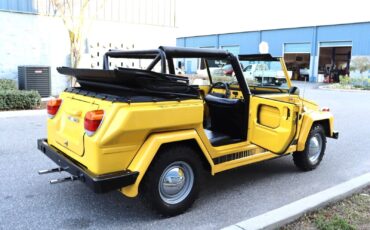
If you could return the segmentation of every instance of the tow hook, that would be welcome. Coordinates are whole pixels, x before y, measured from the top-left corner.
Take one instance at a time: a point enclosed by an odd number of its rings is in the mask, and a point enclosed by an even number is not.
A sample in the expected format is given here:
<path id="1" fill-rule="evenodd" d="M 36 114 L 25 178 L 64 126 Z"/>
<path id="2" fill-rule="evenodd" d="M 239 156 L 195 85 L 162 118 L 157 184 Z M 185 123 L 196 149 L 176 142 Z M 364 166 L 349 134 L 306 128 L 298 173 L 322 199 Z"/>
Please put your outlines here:
<path id="1" fill-rule="evenodd" d="M 55 184 L 65 182 L 78 180 L 80 178 L 77 176 L 72 175 L 67 177 L 57 179 L 49 180 L 50 184 Z M 57 167 L 59 168 L 55 168 L 46 170 L 39 170 L 38 173 L 39 175 L 52 173 L 66 171 L 67 169 L 68 168 Z"/>
<path id="2" fill-rule="evenodd" d="M 62 178 L 50 180 L 50 184 L 55 184 L 65 182 L 77 180 L 79 178 L 76 176 L 72 176 L 68 177 Z"/>
<path id="3" fill-rule="evenodd" d="M 39 175 L 51 173 L 57 172 L 61 172 L 66 170 L 66 168 L 58 167 L 59 168 L 55 168 L 46 170 L 39 170 L 38 173 Z"/>

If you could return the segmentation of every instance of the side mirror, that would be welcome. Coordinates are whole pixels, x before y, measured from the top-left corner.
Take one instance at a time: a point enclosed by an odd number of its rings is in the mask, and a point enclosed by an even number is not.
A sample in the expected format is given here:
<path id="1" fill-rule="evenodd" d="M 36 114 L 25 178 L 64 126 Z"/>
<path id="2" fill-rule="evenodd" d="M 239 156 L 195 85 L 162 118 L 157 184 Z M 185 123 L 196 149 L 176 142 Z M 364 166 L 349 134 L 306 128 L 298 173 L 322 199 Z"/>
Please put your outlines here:
<path id="1" fill-rule="evenodd" d="M 298 95 L 300 94 L 300 91 L 298 87 L 294 86 L 292 86 L 288 91 L 289 94 Z"/>

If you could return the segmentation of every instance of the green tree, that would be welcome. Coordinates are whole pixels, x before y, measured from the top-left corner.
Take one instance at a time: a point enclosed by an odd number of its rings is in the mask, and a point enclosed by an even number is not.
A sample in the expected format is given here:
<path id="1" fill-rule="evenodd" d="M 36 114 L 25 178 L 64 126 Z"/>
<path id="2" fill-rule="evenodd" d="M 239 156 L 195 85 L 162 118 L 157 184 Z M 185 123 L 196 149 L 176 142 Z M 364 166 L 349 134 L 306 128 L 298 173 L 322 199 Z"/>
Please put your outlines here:
<path id="1" fill-rule="evenodd" d="M 364 72 L 369 70 L 370 68 L 370 61 L 368 57 L 355 57 L 357 58 L 353 58 L 350 65 L 350 69 L 353 71 L 358 71 L 362 74 Z"/>

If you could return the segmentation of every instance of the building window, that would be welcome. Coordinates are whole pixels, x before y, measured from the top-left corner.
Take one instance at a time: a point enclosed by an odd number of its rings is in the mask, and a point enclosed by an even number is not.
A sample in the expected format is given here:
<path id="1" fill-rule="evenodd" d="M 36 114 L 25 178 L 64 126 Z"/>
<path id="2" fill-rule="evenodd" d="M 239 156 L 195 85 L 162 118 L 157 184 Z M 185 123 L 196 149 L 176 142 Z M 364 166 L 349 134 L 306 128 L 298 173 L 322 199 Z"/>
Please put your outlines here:
<path id="1" fill-rule="evenodd" d="M 101 20 L 113 21 L 117 21 L 126 23 L 151 25 L 169 27 L 175 27 L 175 19 L 176 9 L 175 4 L 176 0 L 105 0 L 105 2 L 100 0 L 90 0 L 87 14 L 89 18 Z M 4 11 L 46 15 L 52 16 L 56 16 L 56 11 L 51 1 L 47 0 L 0 0 L 0 10 Z M 69 0 L 72 2 L 72 12 L 78 17 L 82 1 Z M 67 4 L 68 0 L 63 2 Z"/>

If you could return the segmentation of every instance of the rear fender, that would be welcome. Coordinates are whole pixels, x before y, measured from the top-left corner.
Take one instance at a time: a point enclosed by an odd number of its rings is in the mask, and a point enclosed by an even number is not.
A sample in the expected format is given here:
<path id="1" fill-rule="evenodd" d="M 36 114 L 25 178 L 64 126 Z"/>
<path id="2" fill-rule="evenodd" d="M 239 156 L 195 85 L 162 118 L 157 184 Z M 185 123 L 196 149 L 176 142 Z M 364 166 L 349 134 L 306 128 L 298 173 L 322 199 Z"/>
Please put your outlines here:
<path id="1" fill-rule="evenodd" d="M 298 141 L 297 151 L 303 151 L 305 148 L 305 144 L 310 131 L 312 126 L 317 123 L 321 124 L 323 127 L 325 131 L 325 135 L 328 137 L 333 137 L 334 133 L 333 126 L 334 119 L 332 114 L 328 112 L 324 112 L 314 111 L 303 115 L 303 119 L 299 136 Z"/>
<path id="2" fill-rule="evenodd" d="M 136 197 L 138 194 L 139 186 L 146 172 L 159 149 L 162 144 L 170 143 L 187 140 L 195 140 L 205 157 L 208 162 L 213 169 L 213 162 L 208 152 L 202 142 L 200 138 L 195 130 L 185 130 L 183 131 L 171 132 L 163 133 L 159 133 L 150 135 L 148 139 L 146 140 L 137 153 L 127 169 L 133 171 L 140 172 L 134 184 L 124 187 L 120 190 L 125 196 L 132 197 Z"/>

